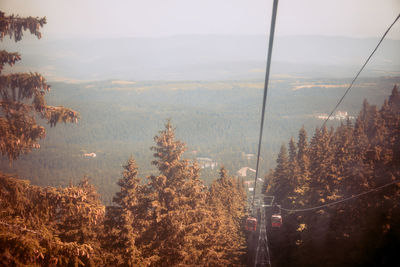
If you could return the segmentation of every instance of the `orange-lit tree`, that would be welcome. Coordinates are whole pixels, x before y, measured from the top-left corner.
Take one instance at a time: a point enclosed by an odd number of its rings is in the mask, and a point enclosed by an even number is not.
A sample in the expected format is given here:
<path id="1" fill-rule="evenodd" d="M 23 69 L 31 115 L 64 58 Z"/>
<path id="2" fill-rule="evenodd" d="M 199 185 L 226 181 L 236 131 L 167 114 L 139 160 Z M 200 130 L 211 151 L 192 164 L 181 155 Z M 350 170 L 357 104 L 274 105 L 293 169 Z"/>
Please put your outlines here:
<path id="1" fill-rule="evenodd" d="M 7 156 L 10 161 L 14 160 L 22 153 L 28 153 L 34 148 L 39 148 L 38 140 L 45 138 L 45 128 L 37 123 L 38 118 L 46 120 L 50 126 L 54 126 L 59 122 L 76 122 L 79 116 L 77 112 L 61 106 L 48 106 L 45 100 L 45 94 L 51 89 L 42 75 L 35 73 L 13 73 L 3 74 L 6 65 L 13 66 L 17 61 L 21 60 L 21 55 L 16 52 L 9 52 L 5 50 L 0 50 L 0 148 L 2 155 Z M 32 34 L 41 39 L 40 29 L 46 22 L 46 18 L 31 17 L 23 18 L 13 15 L 7 16 L 0 10 L 0 40 L 3 41 L 7 36 L 17 42 L 21 40 L 24 32 L 28 30 Z"/>

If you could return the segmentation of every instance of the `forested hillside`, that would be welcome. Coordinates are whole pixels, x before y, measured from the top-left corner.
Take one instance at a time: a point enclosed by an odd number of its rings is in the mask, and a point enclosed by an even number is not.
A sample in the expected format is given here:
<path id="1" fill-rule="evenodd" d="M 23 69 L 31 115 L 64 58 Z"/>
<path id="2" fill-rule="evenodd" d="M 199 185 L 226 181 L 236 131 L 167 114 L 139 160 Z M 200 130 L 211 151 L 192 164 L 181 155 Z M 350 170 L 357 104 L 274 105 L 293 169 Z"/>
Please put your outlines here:
<path id="1" fill-rule="evenodd" d="M 362 109 L 354 122 L 348 121 L 335 128 L 317 127 L 309 140 L 304 128 L 300 129 L 297 142 L 292 138 L 287 146 L 283 144 L 278 155 L 276 168 L 267 178 L 265 186 L 265 194 L 274 195 L 282 208 L 283 224 L 281 229 L 270 232 L 273 263 L 278 266 L 391 266 L 398 261 L 398 250 L 400 243 L 400 94 L 396 85 L 391 95 L 380 108 L 364 100 Z M 334 205 L 322 206 L 343 199 L 348 199 Z"/>
<path id="2" fill-rule="evenodd" d="M 51 265 L 70 266 L 176 266 L 180 265 L 225 266 L 241 266 L 246 262 L 245 237 L 242 226 L 245 213 L 246 196 L 243 185 L 240 181 L 229 176 L 224 168 L 220 168 L 220 176 L 216 178 L 210 187 L 206 187 L 199 178 L 199 168 L 197 164 L 182 158 L 185 147 L 184 143 L 177 141 L 171 123 L 167 122 L 164 130 L 155 136 L 154 157 L 152 163 L 158 170 L 159 174 L 149 176 L 144 179 L 139 178 L 136 162 L 132 157 L 124 164 L 122 176 L 118 182 L 119 190 L 114 197 L 115 206 L 103 206 L 94 187 L 85 179 L 78 184 L 63 188 L 31 186 L 28 181 L 1 174 L 0 181 L 0 203 L 2 212 L 0 216 L 0 264 L 6 266 L 47 266 Z"/>
<path id="3" fill-rule="evenodd" d="M 101 195 L 104 204 L 111 204 L 113 195 L 118 189 L 116 184 L 120 171 L 121 164 L 131 155 L 135 156 L 141 172 L 145 176 L 153 174 L 156 170 L 150 163 L 152 156 L 151 147 L 153 133 L 161 128 L 166 118 L 170 118 L 177 127 L 176 133 L 178 138 L 187 142 L 188 149 L 184 156 L 193 159 L 200 157 L 207 157 L 224 166 L 233 176 L 241 167 L 255 168 L 255 157 L 246 158 L 245 154 L 256 154 L 260 115 L 263 82 L 258 80 L 209 82 L 201 81 L 173 82 L 161 81 L 142 82 L 114 80 L 76 84 L 51 82 L 53 90 L 46 95 L 49 103 L 68 106 L 79 112 L 81 116 L 77 124 L 69 125 L 58 125 L 54 128 L 48 127 L 46 138 L 40 142 L 41 148 L 21 157 L 10 166 L 6 157 L 0 161 L 0 170 L 9 173 L 15 173 L 37 185 L 67 186 L 70 181 L 77 183 L 84 175 L 89 176 Z M 272 82 L 267 109 L 265 135 L 262 153 L 260 173 L 264 173 L 275 166 L 274 159 L 281 143 L 296 134 L 298 128 L 303 125 L 307 131 L 311 131 L 323 121 L 316 116 L 328 112 L 345 88 L 348 79 L 316 79 L 293 77 L 286 77 Z M 355 117 L 362 104 L 362 99 L 358 96 L 363 95 L 374 104 L 380 104 L 389 95 L 393 84 L 400 82 L 398 77 L 382 77 L 380 78 L 361 78 L 340 109 Z M 218 174 L 218 168 L 203 168 L 200 174 L 205 183 L 210 185 Z M 330 125 L 339 125 L 339 120 L 331 120 Z M 96 153 L 96 158 L 83 156 L 90 153 Z"/>

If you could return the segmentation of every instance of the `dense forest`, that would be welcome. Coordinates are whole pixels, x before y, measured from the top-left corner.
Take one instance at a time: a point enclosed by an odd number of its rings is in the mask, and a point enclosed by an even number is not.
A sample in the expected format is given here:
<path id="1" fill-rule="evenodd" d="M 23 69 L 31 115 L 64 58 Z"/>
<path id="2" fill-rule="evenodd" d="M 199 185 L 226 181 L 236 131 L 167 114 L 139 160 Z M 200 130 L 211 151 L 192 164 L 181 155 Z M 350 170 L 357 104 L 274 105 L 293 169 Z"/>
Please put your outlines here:
<path id="1" fill-rule="evenodd" d="M 297 142 L 292 138 L 287 145 L 283 144 L 278 155 L 276 168 L 268 176 L 264 185 L 265 194 L 275 196 L 282 209 L 283 225 L 281 229 L 270 231 L 273 264 L 279 266 L 391 266 L 398 261 L 398 249 L 400 245 L 400 100 L 399 88 L 395 85 L 390 96 L 379 109 L 365 100 L 359 115 L 354 123 L 348 120 L 335 129 L 329 129 L 325 126 L 316 128 L 310 141 L 307 137 L 307 133 L 304 128 L 300 129 Z M 349 199 L 334 205 L 320 206 L 344 199 Z"/>
<path id="2" fill-rule="evenodd" d="M 27 181 L 1 174 L 0 196 L 2 212 L 0 216 L 0 264 L 8 266 L 22 265 L 37 266 L 47 266 L 51 265 L 72 266 L 83 265 L 88 266 L 169 266 L 190 265 L 213 266 L 244 265 L 246 258 L 245 236 L 242 225 L 245 214 L 246 195 L 242 183 L 228 175 L 224 168 L 220 168 L 220 177 L 215 180 L 210 187 L 206 187 L 199 178 L 199 168 L 197 164 L 181 158 L 185 148 L 182 142 L 175 140 L 174 130 L 168 121 L 164 129 L 155 138 L 156 146 L 152 147 L 154 154 L 153 163 L 159 171 L 159 175 L 146 177 L 144 182 L 139 177 L 135 160 L 131 157 L 123 167 L 123 173 L 118 183 L 120 190 L 114 197 L 115 206 L 105 206 L 101 204 L 98 193 L 86 178 L 78 184 L 62 188 L 33 186 Z"/>
<path id="3" fill-rule="evenodd" d="M 103 204 L 110 205 L 114 194 L 118 189 L 116 184 L 121 170 L 121 165 L 130 155 L 134 155 L 143 176 L 154 174 L 157 170 L 150 164 L 152 157 L 151 147 L 153 134 L 162 128 L 166 118 L 172 118 L 173 124 L 177 126 L 176 133 L 178 139 L 186 141 L 188 149 L 185 153 L 186 158 L 208 157 L 222 165 L 234 176 L 241 167 L 255 168 L 255 157 L 246 158 L 244 154 L 256 154 L 262 96 L 262 81 L 175 82 L 159 81 L 144 82 L 122 81 L 102 81 L 79 84 L 51 82 L 52 90 L 45 95 L 48 102 L 70 107 L 79 112 L 80 118 L 77 124 L 59 125 L 52 127 L 46 126 L 46 138 L 40 141 L 40 148 L 20 157 L 10 166 L 6 157 L 0 158 L 0 170 L 7 173 L 12 173 L 29 180 L 35 185 L 66 186 L 71 182 L 76 183 L 85 175 L 91 178 L 92 183 L 98 188 Z M 264 173 L 275 166 L 274 156 L 279 152 L 280 144 L 295 134 L 303 124 L 307 131 L 311 131 L 323 121 L 316 117 L 323 112 L 327 113 L 342 92 L 346 79 L 308 79 L 286 78 L 280 82 L 272 84 L 269 99 L 261 156 L 260 173 Z M 400 83 L 400 77 L 383 77 L 379 78 L 361 78 L 359 83 L 347 97 L 340 109 L 355 117 L 362 106 L 361 94 L 374 104 L 381 104 L 390 94 L 393 84 Z M 201 172 L 201 178 L 208 186 L 218 175 L 218 169 L 203 168 Z M 293 90 L 299 84 L 314 87 Z M 97 153 L 95 158 L 85 157 L 84 153 Z M 331 120 L 328 125 L 337 125 L 341 123 L 337 120 Z M 328 85 L 337 87 L 323 88 Z"/>

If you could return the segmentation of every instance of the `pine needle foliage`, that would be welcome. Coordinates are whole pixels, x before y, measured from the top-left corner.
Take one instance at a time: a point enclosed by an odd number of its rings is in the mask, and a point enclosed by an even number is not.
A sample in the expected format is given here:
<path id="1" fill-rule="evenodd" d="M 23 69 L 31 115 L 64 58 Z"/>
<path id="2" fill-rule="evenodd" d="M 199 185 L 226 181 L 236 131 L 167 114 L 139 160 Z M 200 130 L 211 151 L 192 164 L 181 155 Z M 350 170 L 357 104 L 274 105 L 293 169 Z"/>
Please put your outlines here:
<path id="1" fill-rule="evenodd" d="M 213 213 L 214 224 L 216 228 L 215 231 L 218 234 L 213 241 L 213 252 L 208 259 L 211 266 L 216 265 L 226 266 L 235 263 L 237 264 L 244 261 L 243 257 L 245 253 L 245 238 L 242 230 L 245 213 L 245 206 L 246 196 L 242 184 L 237 180 L 230 176 L 223 166 L 220 170 L 220 178 L 213 182 L 210 188 L 210 191 L 207 202 Z"/>
<path id="2" fill-rule="evenodd" d="M 154 137 L 156 145 L 151 148 L 154 152 L 154 159 L 152 163 L 158 168 L 159 174 L 148 176 L 144 184 L 137 176 L 137 167 L 134 159 L 130 158 L 124 168 L 122 178 L 117 182 L 121 189 L 115 196 L 114 201 L 118 206 L 108 207 L 106 216 L 103 248 L 107 251 L 109 263 L 116 266 L 238 266 L 242 265 L 245 252 L 245 241 L 242 228 L 245 203 L 245 195 L 243 187 L 238 181 L 228 175 L 225 169 L 221 169 L 221 177 L 208 189 L 199 178 L 199 168 L 196 162 L 191 162 L 182 158 L 185 148 L 185 144 L 175 139 L 175 130 L 169 120 L 165 123 L 165 128 Z"/>
<path id="3" fill-rule="evenodd" d="M 77 122 L 79 115 L 77 112 L 62 106 L 48 106 L 45 100 L 45 94 L 50 91 L 50 87 L 47 83 L 43 76 L 37 73 L 21 73 L 1 74 L 6 65 L 13 66 L 17 61 L 21 60 L 21 55 L 16 52 L 8 52 L 1 49 L 0 54 L 0 148 L 1 154 L 7 156 L 10 162 L 16 159 L 21 154 L 30 152 L 34 148 L 39 148 L 39 140 L 44 138 L 46 133 L 45 128 L 37 124 L 36 118 L 40 118 L 46 121 L 52 127 L 61 122 Z M 37 18 L 32 17 L 22 18 L 14 15 L 8 16 L 3 12 L 0 11 L 0 42 L 7 36 L 17 42 L 21 40 L 24 31 L 28 30 L 39 39 L 41 38 L 40 28 L 46 23 L 46 18 Z"/>
<path id="4" fill-rule="evenodd" d="M 141 214 L 140 201 L 143 198 L 141 194 L 142 186 L 140 186 L 140 180 L 138 177 L 138 168 L 133 157 L 130 157 L 123 169 L 122 177 L 117 183 L 120 187 L 120 191 L 115 194 L 114 201 L 119 206 L 115 207 L 109 207 L 109 212 L 107 212 L 105 225 L 107 232 L 107 237 L 104 243 L 105 248 L 114 255 L 113 260 L 109 263 L 115 266 L 145 266 L 145 262 L 141 255 L 141 251 L 137 248 L 136 243 L 142 229 L 140 217 L 144 215 Z"/>
<path id="5" fill-rule="evenodd" d="M 154 260 L 152 265 L 168 265 L 172 266 L 182 264 L 195 264 L 201 260 L 201 256 L 203 251 L 199 249 L 202 245 L 202 238 L 204 226 L 209 216 L 209 212 L 205 203 L 206 197 L 206 188 L 199 179 L 199 166 L 195 163 L 189 163 L 189 160 L 180 159 L 185 149 L 185 145 L 179 141 L 175 140 L 175 134 L 171 122 L 167 121 L 165 125 L 165 129 L 154 138 L 156 145 L 151 149 L 155 151 L 153 164 L 158 167 L 160 174 L 156 176 L 152 176 L 148 177 L 149 182 L 147 185 L 148 195 L 150 206 L 150 225 L 146 232 L 153 241 L 149 246 L 151 249 L 151 256 Z"/>
<path id="6" fill-rule="evenodd" d="M 0 174 L 0 204 L 2 212 L 0 216 L 0 266 L 62 266 L 85 265 L 98 266 L 104 262 L 100 250 L 100 245 L 98 241 L 98 233 L 102 231 L 102 222 L 104 215 L 104 208 L 101 204 L 93 186 L 85 179 L 77 186 L 70 186 L 66 188 L 42 187 L 30 185 L 28 181 L 17 179 L 7 175 Z"/>
<path id="7" fill-rule="evenodd" d="M 293 179 L 295 151 L 293 139 L 289 143 L 289 164 L 284 146 L 278 156 L 277 166 L 271 178 L 272 182 L 268 188 L 268 194 L 277 193 L 279 202 L 286 208 L 304 208 L 317 206 L 353 196 L 391 182 L 400 179 L 399 143 L 400 139 L 400 97 L 397 86 L 394 87 L 390 96 L 383 104 L 381 108 L 371 105 L 365 100 L 355 122 L 348 120 L 335 129 L 317 128 L 308 146 L 305 128 L 300 129 L 297 145 L 297 156 L 298 172 L 297 179 Z M 400 246 L 400 183 L 337 205 L 299 213 L 284 213 L 279 239 L 273 239 L 276 233 L 272 233 L 272 253 L 275 253 L 275 266 L 389 266 L 397 260 L 397 253 L 395 248 Z M 292 206 L 287 202 L 291 199 L 295 200 Z M 288 186 L 293 180 L 295 186 Z"/>

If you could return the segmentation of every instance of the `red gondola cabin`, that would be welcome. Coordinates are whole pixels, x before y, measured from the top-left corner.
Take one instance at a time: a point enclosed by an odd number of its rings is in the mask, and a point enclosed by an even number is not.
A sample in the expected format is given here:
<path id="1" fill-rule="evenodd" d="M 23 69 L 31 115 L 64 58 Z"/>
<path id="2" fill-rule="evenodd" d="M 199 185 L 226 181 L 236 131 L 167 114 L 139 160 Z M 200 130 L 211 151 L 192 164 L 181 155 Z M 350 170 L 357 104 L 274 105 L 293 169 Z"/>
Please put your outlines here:
<path id="1" fill-rule="evenodd" d="M 281 227 L 282 223 L 282 218 L 280 214 L 273 214 L 271 218 L 272 227 L 274 228 L 278 228 Z"/>
<path id="2" fill-rule="evenodd" d="M 246 221 L 245 229 L 248 231 L 256 231 L 257 225 L 257 219 L 253 217 L 248 217 Z"/>

